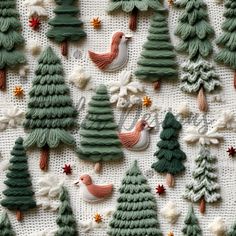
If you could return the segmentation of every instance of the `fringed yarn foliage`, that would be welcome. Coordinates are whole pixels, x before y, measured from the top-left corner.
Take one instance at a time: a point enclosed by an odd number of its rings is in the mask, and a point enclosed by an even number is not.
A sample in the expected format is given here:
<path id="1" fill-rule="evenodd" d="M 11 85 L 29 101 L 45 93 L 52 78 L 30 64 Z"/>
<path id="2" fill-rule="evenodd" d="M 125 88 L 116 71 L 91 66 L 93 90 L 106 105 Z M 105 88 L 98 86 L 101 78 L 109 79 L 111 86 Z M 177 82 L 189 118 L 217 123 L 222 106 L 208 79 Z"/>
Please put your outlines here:
<path id="1" fill-rule="evenodd" d="M 3 236 L 14 236 L 16 235 L 13 229 L 7 213 L 5 212 L 4 212 L 0 214 L 0 235 Z"/>
<path id="2" fill-rule="evenodd" d="M 147 181 L 143 175 L 137 164 L 136 160 L 133 165 L 126 173 L 121 186 L 119 190 L 120 194 L 117 201 L 118 202 L 117 207 L 110 222 L 110 227 L 108 231 L 108 235 L 113 236 L 124 236 L 128 235 L 143 236 L 143 235 L 148 236 L 162 236 L 157 217 L 156 202 L 155 198 L 151 192 L 150 188 L 147 183 Z"/>
<path id="3" fill-rule="evenodd" d="M 227 235 L 228 236 L 235 236 L 236 234 L 236 221 L 231 227 L 228 232 Z"/>

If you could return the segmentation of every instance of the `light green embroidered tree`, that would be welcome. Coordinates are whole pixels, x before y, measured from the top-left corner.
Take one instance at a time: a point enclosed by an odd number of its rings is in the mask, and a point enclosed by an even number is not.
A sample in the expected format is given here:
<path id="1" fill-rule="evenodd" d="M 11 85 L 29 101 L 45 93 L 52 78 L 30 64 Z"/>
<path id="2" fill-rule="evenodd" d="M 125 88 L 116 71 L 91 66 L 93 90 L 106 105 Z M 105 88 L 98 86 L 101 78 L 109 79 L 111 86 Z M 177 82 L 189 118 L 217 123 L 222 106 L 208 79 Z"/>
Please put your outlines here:
<path id="1" fill-rule="evenodd" d="M 188 214 L 187 215 L 184 221 L 185 225 L 183 229 L 182 230 L 183 235 L 186 236 L 200 236 L 202 235 L 202 231 L 199 225 L 198 219 L 197 218 L 194 212 L 194 210 L 192 204 L 189 208 Z"/>
<path id="2" fill-rule="evenodd" d="M 123 180 L 122 179 L 122 184 L 119 190 L 120 194 L 117 201 L 118 202 L 116 210 L 109 225 L 111 225 L 107 235 L 114 236 L 124 236 L 128 235 L 143 236 L 162 236 L 162 235 L 157 218 L 156 202 L 155 198 L 151 192 L 150 187 L 148 186 L 146 178 L 144 177 L 137 164 L 137 161 L 135 161 L 132 167 L 127 172 Z"/>
<path id="3" fill-rule="evenodd" d="M 184 199 L 185 198 L 193 202 L 200 202 L 200 212 L 203 213 L 205 212 L 205 203 L 213 203 L 219 201 L 221 197 L 219 191 L 220 187 L 218 183 L 217 182 L 217 178 L 216 169 L 214 165 L 216 158 L 210 154 L 210 152 L 207 147 L 201 145 L 201 149 L 199 154 L 195 162 L 196 162 L 196 167 L 193 172 L 192 177 L 193 175 L 193 180 L 186 186 L 186 190 L 184 195 Z"/>
<path id="4" fill-rule="evenodd" d="M 149 82 L 154 82 L 154 88 L 157 89 L 160 87 L 159 79 L 177 79 L 178 73 L 177 69 L 177 65 L 173 46 L 172 46 L 169 35 L 168 24 L 166 20 L 166 11 L 162 11 L 160 12 L 156 12 L 153 18 L 152 17 L 151 25 L 149 29 L 149 34 L 147 37 L 147 42 L 143 45 L 143 49 L 141 53 L 141 56 L 138 61 L 138 67 L 135 74 L 138 79 L 143 80 Z"/>
<path id="5" fill-rule="evenodd" d="M 19 15 L 16 9 L 16 0 L 9 0 L 7 1 L 0 1 L 0 16 L 1 20 L 0 29 L 0 59 L 1 57 L 0 64 L 0 89 L 5 91 L 6 87 L 6 72 L 7 68 L 14 68 L 19 65 L 26 64 L 26 59 L 23 53 L 18 48 L 24 44 L 24 39 L 20 32 L 21 30 L 21 24 L 19 19 Z"/>
<path id="6" fill-rule="evenodd" d="M 101 162 L 104 161 L 119 160 L 123 158 L 123 152 L 121 148 L 121 143 L 118 137 L 117 130 L 117 126 L 114 120 L 113 113 L 111 105 L 109 96 L 105 85 L 100 85 L 97 89 L 95 95 L 91 99 L 88 105 L 88 113 L 85 118 L 81 125 L 80 130 L 80 140 L 79 147 L 77 151 L 79 158 L 97 163 L 95 166 L 95 170 L 99 171 Z"/>
<path id="7" fill-rule="evenodd" d="M 26 113 L 26 118 L 24 122 L 24 127 L 30 131 L 30 133 L 24 142 L 25 147 L 36 146 L 41 149 L 40 168 L 46 171 L 48 168 L 49 148 L 57 148 L 61 143 L 72 146 L 75 146 L 75 138 L 66 130 L 76 126 L 76 120 L 77 112 L 72 103 L 72 100 L 69 95 L 69 89 L 64 80 L 63 68 L 60 60 L 50 47 L 47 47 L 41 55 L 38 62 L 38 66 L 35 72 L 35 77 L 33 81 L 33 85 L 29 93 L 28 109 Z"/>
<path id="8" fill-rule="evenodd" d="M 123 11 L 128 13 L 131 12 L 130 22 L 129 23 L 129 27 L 132 31 L 136 31 L 137 27 L 137 23 L 138 13 L 140 11 L 146 11 L 150 8 L 154 10 L 156 10 L 163 11 L 164 9 L 162 5 L 159 0 L 110 0 L 107 10 L 109 12 L 118 11 L 116 10 L 122 9 Z"/>
<path id="9" fill-rule="evenodd" d="M 235 236 L 236 234 L 236 223 L 234 223 L 230 229 L 227 234 L 227 236 Z"/>
<path id="10" fill-rule="evenodd" d="M 0 215 L 0 235 L 3 236 L 15 236 L 15 233 L 13 229 L 12 230 L 12 226 L 8 216 L 6 212 L 5 211 L 1 214 Z"/>

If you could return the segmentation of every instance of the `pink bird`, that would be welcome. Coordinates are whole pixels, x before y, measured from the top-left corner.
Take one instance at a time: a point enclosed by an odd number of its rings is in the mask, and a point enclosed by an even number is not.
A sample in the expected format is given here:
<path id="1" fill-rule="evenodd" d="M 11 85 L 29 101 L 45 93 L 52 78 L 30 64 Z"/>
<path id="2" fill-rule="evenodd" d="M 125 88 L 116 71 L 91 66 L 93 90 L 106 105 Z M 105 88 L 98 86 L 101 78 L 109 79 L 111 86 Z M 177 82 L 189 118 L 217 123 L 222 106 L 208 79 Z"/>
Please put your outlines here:
<path id="1" fill-rule="evenodd" d="M 87 174 L 85 174 L 81 176 L 79 181 L 75 182 L 75 184 L 80 186 L 80 191 L 83 199 L 87 202 L 97 202 L 102 200 L 108 197 L 112 194 L 113 189 L 113 185 L 112 184 L 102 185 L 97 185 L 93 184 L 93 182 L 91 176 Z"/>
<path id="2" fill-rule="evenodd" d="M 149 145 L 150 141 L 150 130 L 154 127 L 150 127 L 147 122 L 146 120 L 140 119 L 136 124 L 133 130 L 128 132 L 122 132 L 118 134 L 120 140 L 123 146 L 129 150 L 138 151 L 146 149 Z"/>
<path id="3" fill-rule="evenodd" d="M 92 60 L 99 69 L 106 71 L 112 71 L 117 70 L 121 68 L 127 63 L 128 58 L 128 54 L 127 41 L 132 37 L 130 36 L 125 36 L 123 32 L 117 32 L 113 35 L 111 43 L 110 52 L 105 53 L 101 53 L 101 54 L 90 51 L 88 51 L 90 59 Z"/>

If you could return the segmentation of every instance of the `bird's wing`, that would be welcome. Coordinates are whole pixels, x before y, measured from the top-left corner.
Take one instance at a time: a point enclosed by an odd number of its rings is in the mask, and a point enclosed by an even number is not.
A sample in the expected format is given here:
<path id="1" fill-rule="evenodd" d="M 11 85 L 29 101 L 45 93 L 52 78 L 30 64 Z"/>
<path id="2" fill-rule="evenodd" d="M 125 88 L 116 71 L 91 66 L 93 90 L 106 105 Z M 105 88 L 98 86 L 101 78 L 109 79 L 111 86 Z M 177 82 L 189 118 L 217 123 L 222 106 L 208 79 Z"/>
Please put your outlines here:
<path id="1" fill-rule="evenodd" d="M 140 138 L 141 134 L 141 132 L 133 131 L 129 132 L 119 133 L 118 135 L 120 140 L 123 146 L 127 148 L 127 149 L 131 148 L 136 144 L 137 144 Z"/>
<path id="2" fill-rule="evenodd" d="M 113 186 L 112 184 L 106 185 L 97 185 L 94 184 L 87 186 L 89 192 L 93 195 L 98 198 L 104 198 L 110 195 L 111 195 L 111 194 L 113 190 Z"/>
<path id="3" fill-rule="evenodd" d="M 91 51 L 88 51 L 90 59 L 95 63 L 98 68 L 102 70 L 106 69 L 107 66 L 112 63 L 113 59 L 112 58 L 112 54 L 110 53 L 98 54 Z"/>

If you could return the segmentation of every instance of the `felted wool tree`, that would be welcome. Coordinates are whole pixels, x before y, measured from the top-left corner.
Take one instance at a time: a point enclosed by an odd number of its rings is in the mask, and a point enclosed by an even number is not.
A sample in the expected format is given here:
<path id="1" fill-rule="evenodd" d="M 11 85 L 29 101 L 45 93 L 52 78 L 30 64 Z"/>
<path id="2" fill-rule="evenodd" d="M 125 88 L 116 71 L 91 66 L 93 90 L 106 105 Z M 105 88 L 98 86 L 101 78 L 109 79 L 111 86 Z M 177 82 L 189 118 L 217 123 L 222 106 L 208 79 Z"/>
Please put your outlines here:
<path id="1" fill-rule="evenodd" d="M 92 98 L 88 105 L 88 113 L 85 118 L 80 127 L 80 143 L 77 152 L 80 159 L 91 161 L 95 163 L 95 170 L 98 171 L 101 169 L 101 161 L 110 161 L 119 160 L 123 158 L 123 152 L 121 148 L 121 143 L 118 137 L 117 130 L 117 126 L 114 120 L 113 113 L 111 105 L 109 96 L 105 85 L 100 85 L 97 89 L 95 94 Z"/>
<path id="2" fill-rule="evenodd" d="M 160 135 L 161 140 L 157 143 L 157 147 L 160 149 L 154 153 L 154 156 L 156 156 L 158 160 L 157 162 L 152 164 L 152 168 L 156 171 L 160 173 L 166 173 L 166 180 L 167 184 L 170 188 L 174 186 L 174 175 L 176 175 L 184 171 L 185 167 L 182 163 L 186 158 L 186 156 L 184 152 L 180 149 L 180 146 L 178 140 L 177 141 L 179 131 L 181 130 L 182 126 L 176 119 L 172 113 L 168 112 L 165 117 L 164 122 L 163 120 L 162 127 L 163 129 Z"/>
<path id="3" fill-rule="evenodd" d="M 8 216 L 6 212 L 3 212 L 0 216 L 0 235 L 3 236 L 15 236 L 15 233 L 13 229 L 10 221 Z"/>
<path id="4" fill-rule="evenodd" d="M 74 0 L 55 0 L 56 4 L 59 5 L 55 8 L 54 12 L 56 15 L 54 18 L 48 21 L 48 24 L 52 26 L 52 28 L 46 33 L 47 37 L 61 44 L 61 51 L 62 55 L 67 56 L 68 52 L 68 41 L 78 41 L 85 37 L 87 35 L 86 34 L 82 28 L 83 22 L 80 20 L 76 18 L 77 13 L 78 15 L 79 9 L 75 6 L 74 5 L 76 1 Z"/>
<path id="5" fill-rule="evenodd" d="M 226 0 L 225 3 L 225 10 L 224 14 L 225 20 L 222 25 L 223 33 L 216 41 L 217 44 L 222 48 L 215 58 L 216 61 L 224 64 L 231 67 L 234 71 L 234 86 L 236 89 L 236 44 L 235 40 L 236 20 L 236 16 L 235 9 L 236 11 L 235 1 L 233 0 Z"/>
<path id="6" fill-rule="evenodd" d="M 59 214 L 57 219 L 56 221 L 59 228 L 56 232 L 55 235 L 56 236 L 78 236 L 77 226 L 75 217 L 74 217 L 72 209 L 70 205 L 70 201 L 68 192 L 66 188 L 64 187 L 62 187 L 62 191 L 59 198 L 60 198 L 61 204 L 59 208 L 58 214 Z"/>
<path id="7" fill-rule="evenodd" d="M 183 229 L 182 230 L 183 235 L 186 236 L 200 236 L 202 235 L 202 231 L 199 225 L 198 219 L 197 218 L 194 212 L 193 206 L 190 206 L 189 209 L 188 213 L 184 221 L 185 225 Z"/>
<path id="8" fill-rule="evenodd" d="M 227 234 L 227 236 L 235 236 L 236 234 L 236 223 L 234 223 L 230 229 Z"/>
<path id="9" fill-rule="evenodd" d="M 205 204 L 208 203 L 213 203 L 219 201 L 221 197 L 219 191 L 220 187 L 218 183 L 217 184 L 217 179 L 216 168 L 214 167 L 214 163 L 217 159 L 209 153 L 211 152 L 205 146 L 201 146 L 201 149 L 199 154 L 195 162 L 196 162 L 196 167 L 192 174 L 193 178 L 192 182 L 191 182 L 186 186 L 186 190 L 184 195 L 184 199 L 185 198 L 193 202 L 200 202 L 200 213 L 204 213 L 206 208 Z"/>
<path id="10" fill-rule="evenodd" d="M 27 147 L 36 146 L 41 149 L 40 166 L 41 169 L 46 171 L 48 167 L 49 152 L 51 148 L 56 148 L 62 143 L 67 145 L 74 146 L 75 144 L 75 138 L 66 130 L 73 127 L 77 124 L 75 119 L 77 114 L 77 110 L 73 107 L 72 100 L 69 95 L 69 89 L 65 83 L 63 75 L 63 68 L 60 60 L 50 47 L 47 47 L 41 55 L 38 61 L 39 64 L 35 72 L 35 76 L 32 87 L 29 93 L 28 109 L 26 113 L 26 118 L 24 122 L 24 127 L 30 130 L 30 133 L 24 142 L 24 146 Z"/>
<path id="11" fill-rule="evenodd" d="M 151 192 L 146 179 L 143 175 L 137 164 L 136 160 L 133 165 L 126 173 L 121 186 L 119 190 L 120 194 L 117 201 L 118 202 L 116 210 L 113 215 L 111 222 L 109 223 L 110 227 L 107 235 L 114 236 L 122 236 L 126 235 L 145 236 L 162 236 L 157 217 L 156 202 L 155 198 Z"/>
<path id="12" fill-rule="evenodd" d="M 154 10 L 156 10 L 163 11 L 164 9 L 162 5 L 159 0 L 138 0 L 140 1 L 134 0 L 110 0 L 109 7 L 108 5 L 107 11 L 110 12 L 116 11 L 120 9 L 121 9 L 125 12 L 130 13 L 131 11 L 131 15 L 129 23 L 129 27 L 132 31 L 136 31 L 137 27 L 138 13 L 140 11 L 146 11 L 150 8 Z"/>
<path id="13" fill-rule="evenodd" d="M 17 221 L 21 221 L 23 216 L 23 212 L 36 207 L 36 203 L 33 197 L 34 193 L 32 190 L 32 184 L 30 179 L 30 175 L 28 169 L 27 159 L 26 152 L 23 146 L 23 140 L 20 136 L 15 142 L 15 146 L 11 152 L 12 158 L 10 159 L 10 163 L 9 172 L 6 174 L 7 180 L 4 182 L 7 187 L 3 192 L 6 198 L 1 201 L 1 205 L 11 210 L 15 210 L 16 212 Z"/>
<path id="14" fill-rule="evenodd" d="M 157 89 L 160 87 L 160 79 L 176 79 L 178 75 L 177 64 L 175 58 L 176 57 L 170 39 L 168 27 L 168 24 L 166 20 L 166 11 L 157 11 L 151 21 L 151 25 L 149 29 L 149 34 L 147 38 L 147 42 L 143 45 L 143 49 L 141 53 L 141 56 L 138 61 L 138 67 L 135 74 L 138 79 L 143 80 L 149 82 L 154 82 L 154 88 Z"/>
<path id="15" fill-rule="evenodd" d="M 21 28 L 21 23 L 20 23 L 18 11 L 16 9 L 16 0 L 9 0 L 7 1 L 1 1 L 0 8 L 0 15 L 1 19 L 0 32 L 1 33 L 0 40 L 0 59 L 1 57 L 0 66 L 0 89 L 5 91 L 6 87 L 6 70 L 9 68 L 14 68 L 19 65 L 26 64 L 26 59 L 23 53 L 18 48 L 24 44 L 24 39 L 20 32 Z"/>

